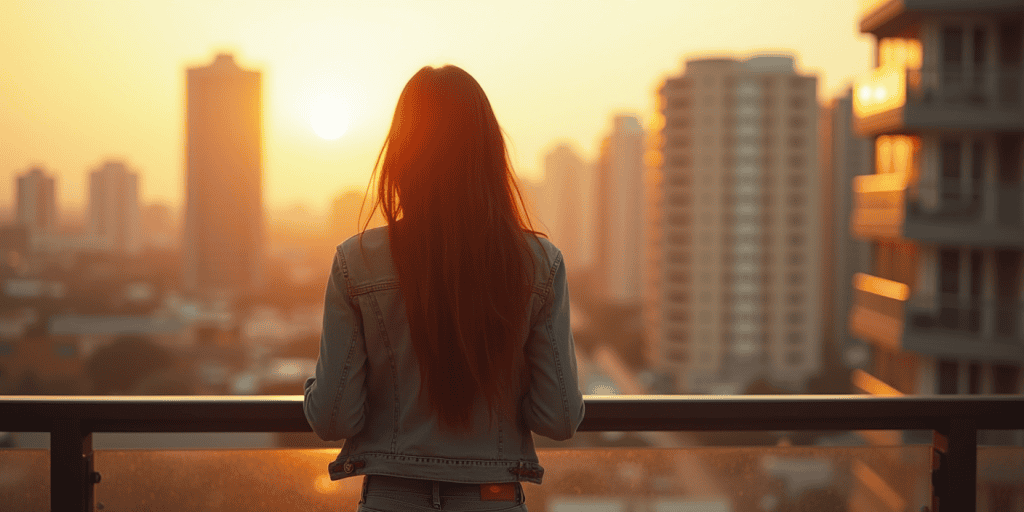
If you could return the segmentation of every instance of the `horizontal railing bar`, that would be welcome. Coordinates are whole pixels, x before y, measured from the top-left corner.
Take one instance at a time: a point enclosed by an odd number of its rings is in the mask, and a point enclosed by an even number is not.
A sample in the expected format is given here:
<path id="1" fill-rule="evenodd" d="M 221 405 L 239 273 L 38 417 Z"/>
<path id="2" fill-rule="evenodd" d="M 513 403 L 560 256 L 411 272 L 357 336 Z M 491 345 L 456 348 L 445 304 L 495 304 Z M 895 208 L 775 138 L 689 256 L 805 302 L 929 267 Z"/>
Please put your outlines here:
<path id="1" fill-rule="evenodd" d="M 774 395 L 742 396 L 670 395 L 586 395 L 586 414 L 579 431 L 758 431 L 781 430 L 907 430 L 945 429 L 953 418 L 971 418 L 979 429 L 1024 429 L 1024 397 L 1017 395 L 874 396 L 866 395 Z M 58 421 L 77 420 L 86 432 L 310 432 L 302 411 L 302 395 L 282 396 L 0 396 L 0 431 L 25 432 L 49 432 Z"/>

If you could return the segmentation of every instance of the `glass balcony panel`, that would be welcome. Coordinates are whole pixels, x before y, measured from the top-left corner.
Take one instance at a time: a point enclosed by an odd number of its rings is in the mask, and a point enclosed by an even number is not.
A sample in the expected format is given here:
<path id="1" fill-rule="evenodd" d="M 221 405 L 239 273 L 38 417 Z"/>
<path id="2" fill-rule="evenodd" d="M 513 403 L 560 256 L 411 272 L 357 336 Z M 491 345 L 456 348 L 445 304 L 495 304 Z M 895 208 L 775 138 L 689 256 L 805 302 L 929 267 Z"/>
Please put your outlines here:
<path id="1" fill-rule="evenodd" d="M 930 446 L 924 445 L 893 446 L 685 448 L 623 448 L 539 449 L 539 457 L 546 470 L 544 485 L 525 485 L 530 511 L 624 510 L 814 510 L 822 512 L 856 510 L 921 510 L 929 501 Z M 331 482 L 324 469 L 336 457 L 336 449 L 253 449 L 247 450 L 102 450 L 95 452 L 95 469 L 103 476 L 95 491 L 98 510 L 223 510 L 227 511 L 298 510 L 356 510 L 362 479 L 358 477 Z M 47 450 L 0 449 L 0 501 L 7 510 L 46 510 L 49 505 L 49 454 Z M 1023 498 L 1020 483 L 1024 477 L 1024 447 L 983 446 L 978 449 L 978 511 L 998 511 L 1008 486 L 1017 499 Z M 982 432 L 981 440 L 997 437 L 1008 441 L 1015 432 Z"/>
<path id="2" fill-rule="evenodd" d="M 48 450 L 32 449 L 0 449 L 0 510 L 23 511 L 48 510 L 50 502 L 50 487 L 49 483 L 50 461 L 50 455 Z"/>
<path id="3" fill-rule="evenodd" d="M 991 106 L 1019 106 L 1021 101 L 1019 92 L 1022 76 L 1021 69 L 1017 67 L 1004 67 L 994 71 L 974 71 L 969 73 L 961 70 L 908 70 L 906 80 L 908 84 L 907 93 L 911 102 L 921 104 L 931 104 Z"/>

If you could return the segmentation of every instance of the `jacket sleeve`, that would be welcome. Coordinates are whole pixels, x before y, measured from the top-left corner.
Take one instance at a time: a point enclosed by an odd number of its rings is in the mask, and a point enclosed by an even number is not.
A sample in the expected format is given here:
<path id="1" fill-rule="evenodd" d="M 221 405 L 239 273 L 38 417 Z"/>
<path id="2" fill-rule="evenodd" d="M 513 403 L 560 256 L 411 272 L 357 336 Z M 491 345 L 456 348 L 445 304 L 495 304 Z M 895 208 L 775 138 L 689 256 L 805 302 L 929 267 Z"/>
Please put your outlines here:
<path id="1" fill-rule="evenodd" d="M 567 440 L 574 435 L 584 415 L 584 404 L 582 394 L 579 388 L 574 342 L 570 326 L 569 299 L 565 265 L 559 252 L 555 259 L 539 320 L 534 322 L 527 340 L 526 351 L 526 362 L 529 367 L 530 387 L 521 404 L 526 424 L 533 432 L 558 441 Z"/>
<path id="2" fill-rule="evenodd" d="M 360 312 L 348 291 L 345 277 L 342 273 L 345 267 L 344 257 L 340 249 L 335 256 L 325 295 L 323 327 L 315 375 L 305 382 L 303 409 L 307 420 L 315 433 L 323 440 L 337 440 L 353 436 L 363 428 L 365 417 L 367 357 Z"/>

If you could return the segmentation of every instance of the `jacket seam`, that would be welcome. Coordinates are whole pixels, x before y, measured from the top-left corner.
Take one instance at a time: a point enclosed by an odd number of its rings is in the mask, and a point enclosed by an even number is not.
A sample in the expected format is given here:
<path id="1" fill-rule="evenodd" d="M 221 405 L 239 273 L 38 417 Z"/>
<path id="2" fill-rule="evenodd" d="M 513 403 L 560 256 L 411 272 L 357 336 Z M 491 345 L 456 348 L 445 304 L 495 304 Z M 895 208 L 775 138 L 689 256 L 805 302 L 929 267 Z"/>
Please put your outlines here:
<path id="1" fill-rule="evenodd" d="M 329 436 L 334 433 L 337 422 L 337 415 L 347 378 L 349 372 L 351 368 L 351 361 L 355 346 L 357 330 L 353 328 L 352 337 L 350 340 L 348 353 L 346 355 L 345 363 L 332 403 L 332 408 L 327 432 Z M 349 275 L 347 266 L 347 262 L 342 251 L 337 251 L 342 276 L 345 281 L 347 291 L 349 287 Z M 350 299 L 343 296 L 342 300 L 347 301 Z"/>
<path id="2" fill-rule="evenodd" d="M 389 280 L 382 283 L 368 284 L 356 286 L 353 286 L 351 292 L 353 296 L 366 294 L 378 291 L 393 289 L 399 289 L 401 284 L 396 280 Z"/>
<path id="3" fill-rule="evenodd" d="M 398 381 L 394 352 L 386 328 L 383 315 L 375 298 L 371 295 L 370 300 L 378 325 L 384 345 L 387 351 L 389 364 L 392 376 L 392 387 L 394 404 L 391 447 L 392 454 L 397 451 L 398 424 L 400 415 L 400 406 L 397 379 Z"/>
<path id="4" fill-rule="evenodd" d="M 559 348 L 555 341 L 552 315 L 549 312 L 545 323 L 548 333 L 548 341 L 551 346 L 552 352 L 554 359 L 556 374 L 558 378 L 559 390 L 563 408 L 563 412 L 564 432 L 570 432 L 568 401 L 564 376 L 562 371 L 561 356 L 559 353 Z M 560 252 L 556 257 L 550 274 L 548 287 L 549 293 L 549 297 L 553 297 L 554 276 L 562 260 L 562 256 Z"/>

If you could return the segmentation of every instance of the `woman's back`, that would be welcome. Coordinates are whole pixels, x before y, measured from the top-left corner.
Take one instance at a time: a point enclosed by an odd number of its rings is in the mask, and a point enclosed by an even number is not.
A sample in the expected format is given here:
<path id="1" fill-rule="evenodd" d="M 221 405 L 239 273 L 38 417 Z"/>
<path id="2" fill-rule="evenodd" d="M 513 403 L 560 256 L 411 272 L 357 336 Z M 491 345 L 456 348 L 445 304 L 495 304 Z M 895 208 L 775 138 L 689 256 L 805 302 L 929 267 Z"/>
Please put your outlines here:
<path id="1" fill-rule="evenodd" d="M 564 265 L 559 251 L 543 237 L 531 245 L 536 269 L 524 344 L 529 385 L 514 392 L 521 405 L 515 425 L 490 415 L 482 395 L 472 405 L 472 428 L 462 433 L 439 428 L 434 412 L 421 397 L 419 362 L 412 348 L 404 302 L 390 250 L 387 228 L 376 228 L 354 237 L 339 246 L 327 294 L 327 307 L 335 306 L 337 314 L 325 315 L 325 333 L 337 332 L 345 336 L 341 340 L 324 337 L 316 380 L 310 379 L 306 392 L 306 414 L 316 433 L 325 439 L 346 439 L 345 446 L 331 470 L 332 479 L 361 474 L 386 474 L 469 483 L 524 481 L 540 483 L 543 470 L 538 463 L 530 430 L 559 441 L 572 436 L 584 414 L 582 396 L 578 388 L 573 340 L 568 328 L 568 305 Z M 459 381 L 466 376 L 453 375 Z"/>
<path id="2" fill-rule="evenodd" d="M 374 495 L 382 501 L 371 509 L 410 510 L 423 501 L 426 487 L 431 486 L 431 508 L 440 509 L 444 492 L 456 500 L 475 494 L 471 484 L 479 484 L 477 501 L 514 500 L 523 511 L 521 481 L 540 483 L 543 475 L 534 447 L 531 431 L 559 440 L 571 438 L 583 417 L 584 406 L 578 384 L 565 267 L 559 250 L 531 228 L 509 161 L 502 134 L 487 97 L 476 80 L 458 67 L 422 68 L 404 87 L 374 175 L 379 179 L 371 213 L 379 210 L 387 227 L 364 231 L 337 247 L 325 297 L 323 333 L 315 377 L 306 381 L 304 407 L 308 422 L 323 440 L 347 440 L 338 458 L 329 468 L 332 479 L 365 474 L 363 498 Z M 388 503 L 393 495 L 419 495 L 410 502 Z"/>

